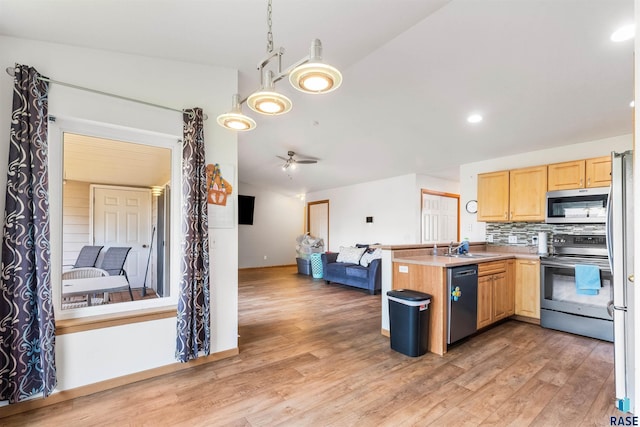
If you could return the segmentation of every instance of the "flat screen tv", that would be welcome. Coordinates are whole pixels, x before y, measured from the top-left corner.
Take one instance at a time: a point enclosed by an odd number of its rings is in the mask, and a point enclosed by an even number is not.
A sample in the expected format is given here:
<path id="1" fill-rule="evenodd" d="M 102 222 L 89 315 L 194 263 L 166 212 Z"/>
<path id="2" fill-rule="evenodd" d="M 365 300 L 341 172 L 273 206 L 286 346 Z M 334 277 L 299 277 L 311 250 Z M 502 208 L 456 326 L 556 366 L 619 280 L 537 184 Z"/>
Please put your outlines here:
<path id="1" fill-rule="evenodd" d="M 255 196 L 238 195 L 238 224 L 253 225 L 253 220 L 255 200 Z"/>

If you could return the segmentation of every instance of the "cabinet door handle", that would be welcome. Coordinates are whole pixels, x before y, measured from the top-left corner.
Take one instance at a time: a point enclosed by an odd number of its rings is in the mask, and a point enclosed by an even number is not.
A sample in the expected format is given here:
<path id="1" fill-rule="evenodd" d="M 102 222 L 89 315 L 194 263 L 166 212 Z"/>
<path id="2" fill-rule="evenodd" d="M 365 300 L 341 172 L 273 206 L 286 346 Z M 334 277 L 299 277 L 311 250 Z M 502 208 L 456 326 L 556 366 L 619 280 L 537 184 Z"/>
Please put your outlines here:
<path id="1" fill-rule="evenodd" d="M 580 187 L 584 186 L 583 185 L 583 180 L 581 177 L 579 183 Z"/>
<path id="2" fill-rule="evenodd" d="M 588 178 L 587 181 L 587 187 L 590 187 L 590 178 Z"/>
<path id="3" fill-rule="evenodd" d="M 506 211 L 504 214 L 504 218 L 507 219 L 508 217 L 508 215 Z"/>
<path id="4" fill-rule="evenodd" d="M 511 212 L 510 215 L 510 219 L 513 219 L 513 212 Z"/>

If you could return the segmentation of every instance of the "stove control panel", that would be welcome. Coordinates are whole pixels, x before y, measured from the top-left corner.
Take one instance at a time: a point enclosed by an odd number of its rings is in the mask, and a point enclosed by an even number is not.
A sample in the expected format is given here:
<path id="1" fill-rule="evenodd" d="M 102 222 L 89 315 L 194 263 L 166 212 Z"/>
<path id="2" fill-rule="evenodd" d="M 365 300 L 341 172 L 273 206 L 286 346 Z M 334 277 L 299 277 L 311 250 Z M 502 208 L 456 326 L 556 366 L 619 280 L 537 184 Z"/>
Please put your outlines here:
<path id="1" fill-rule="evenodd" d="M 555 254 L 562 255 L 583 255 L 607 257 L 606 236 L 604 235 L 581 235 L 555 234 L 551 242 L 554 255 Z"/>

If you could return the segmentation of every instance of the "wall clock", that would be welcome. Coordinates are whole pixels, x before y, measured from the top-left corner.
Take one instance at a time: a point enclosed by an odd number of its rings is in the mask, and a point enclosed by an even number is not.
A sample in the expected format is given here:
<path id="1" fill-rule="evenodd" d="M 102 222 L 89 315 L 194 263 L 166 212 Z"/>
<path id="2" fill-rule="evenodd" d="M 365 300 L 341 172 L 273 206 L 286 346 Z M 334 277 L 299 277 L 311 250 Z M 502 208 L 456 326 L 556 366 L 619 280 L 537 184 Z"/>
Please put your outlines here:
<path id="1" fill-rule="evenodd" d="M 473 214 L 477 213 L 478 208 L 477 201 L 475 200 L 471 200 L 467 202 L 466 207 L 466 211 L 469 213 Z"/>

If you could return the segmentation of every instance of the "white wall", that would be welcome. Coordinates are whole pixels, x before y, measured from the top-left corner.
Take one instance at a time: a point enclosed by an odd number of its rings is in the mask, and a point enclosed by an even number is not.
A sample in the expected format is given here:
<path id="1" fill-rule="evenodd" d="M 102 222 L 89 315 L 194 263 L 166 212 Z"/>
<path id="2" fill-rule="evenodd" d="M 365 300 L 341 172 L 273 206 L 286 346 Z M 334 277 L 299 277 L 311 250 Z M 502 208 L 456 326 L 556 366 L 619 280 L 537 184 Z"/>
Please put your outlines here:
<path id="1" fill-rule="evenodd" d="M 422 175 L 410 174 L 401 176 L 327 190 L 314 192 L 307 194 L 307 202 L 329 199 L 329 250 L 338 251 L 341 246 L 352 246 L 357 243 L 410 244 L 420 242 L 420 209 L 421 189 L 453 193 L 458 194 L 458 183 Z M 367 216 L 373 216 L 373 223 L 368 225 L 365 221 Z"/>
<path id="2" fill-rule="evenodd" d="M 296 238 L 304 232 L 304 215 L 305 203 L 298 198 L 287 196 L 244 183 L 240 183 L 238 194 L 255 197 L 254 218 L 253 225 L 247 225 L 239 224 L 238 229 L 238 267 L 243 268 L 284 265 L 292 265 L 296 263 Z"/>
<path id="3" fill-rule="evenodd" d="M 237 71 L 229 69 L 65 46 L 0 36 L 0 63 L 3 68 L 19 63 L 34 66 L 41 73 L 54 79 L 177 108 L 202 107 L 209 118 L 205 123 L 206 158 L 208 163 L 218 162 L 237 166 L 237 135 L 217 126 L 215 118 L 218 113 L 228 109 L 230 97 L 237 89 Z M 176 328 L 175 318 L 154 321 L 59 336 L 56 350 L 60 391 L 173 363 Z M 50 113 L 62 117 L 72 117 L 178 136 L 182 136 L 182 114 L 76 90 L 52 84 L 49 99 Z M 238 314 L 237 309 L 237 227 L 228 229 L 211 229 L 212 278 L 211 285 L 212 315 L 212 353 L 237 347 Z M 0 144 L 0 212 L 4 211 L 10 117 L 13 79 L 3 73 L 0 82 L 0 134 L 4 143 Z M 52 263 L 61 262 L 60 250 L 52 246 Z M 51 221 L 52 236 L 60 233 L 60 222 Z M 51 182 L 49 188 L 60 193 L 61 182 Z M 51 200 L 52 210 L 60 200 Z"/>
<path id="4" fill-rule="evenodd" d="M 481 173 L 520 168 L 561 162 L 609 155 L 613 151 L 625 151 L 632 148 L 633 140 L 632 135 L 628 134 L 604 139 L 569 145 L 515 155 L 492 159 L 484 161 L 465 164 L 460 166 L 460 185 L 461 205 L 464 206 L 468 200 L 477 200 L 477 175 Z M 486 237 L 485 229 L 486 223 L 476 221 L 477 215 L 468 213 L 462 208 L 461 213 L 461 232 L 472 241 L 484 241 Z"/>

